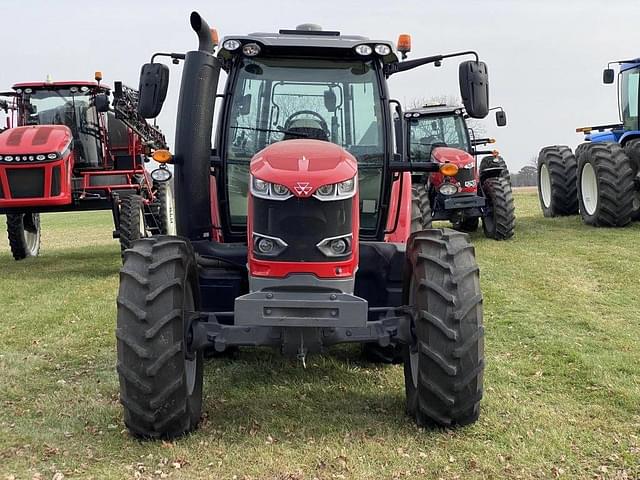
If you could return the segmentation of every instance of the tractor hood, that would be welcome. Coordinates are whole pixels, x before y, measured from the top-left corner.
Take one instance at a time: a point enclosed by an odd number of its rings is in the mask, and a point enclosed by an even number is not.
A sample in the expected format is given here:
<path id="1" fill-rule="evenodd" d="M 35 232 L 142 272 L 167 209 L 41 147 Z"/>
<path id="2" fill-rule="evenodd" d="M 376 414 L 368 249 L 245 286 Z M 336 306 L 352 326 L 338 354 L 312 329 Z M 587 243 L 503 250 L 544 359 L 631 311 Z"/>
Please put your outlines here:
<path id="1" fill-rule="evenodd" d="M 250 171 L 253 176 L 261 180 L 286 186 L 297 197 L 310 197 L 320 186 L 337 183 L 353 178 L 357 172 L 357 160 L 348 152 L 340 146 L 325 141 L 305 139 L 282 141 L 272 144 L 256 154 L 251 162 Z"/>
<path id="2" fill-rule="evenodd" d="M 72 133 L 68 127 L 61 125 L 39 125 L 37 126 L 28 126 L 12 128 L 0 133 L 0 155 L 4 157 L 9 157 L 12 159 L 3 158 L 4 161 L 15 161 L 19 162 L 23 161 L 44 160 L 43 158 L 38 159 L 34 157 L 40 155 L 57 154 L 58 159 L 70 146 L 72 141 Z"/>
<path id="3" fill-rule="evenodd" d="M 469 164 L 474 162 L 474 158 L 467 151 L 449 147 L 437 147 L 432 151 L 432 156 L 435 161 L 439 163 L 451 163 L 456 165 L 460 168 L 462 168 Z"/>

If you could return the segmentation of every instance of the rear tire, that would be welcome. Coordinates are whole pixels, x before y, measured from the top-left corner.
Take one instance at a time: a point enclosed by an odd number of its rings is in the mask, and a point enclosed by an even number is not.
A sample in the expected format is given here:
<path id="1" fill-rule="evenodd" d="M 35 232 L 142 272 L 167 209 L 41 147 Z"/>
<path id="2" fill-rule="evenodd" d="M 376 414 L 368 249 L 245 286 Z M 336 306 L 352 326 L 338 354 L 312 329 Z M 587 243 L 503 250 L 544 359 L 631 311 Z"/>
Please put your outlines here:
<path id="1" fill-rule="evenodd" d="M 136 194 L 133 194 L 122 197 L 120 205 L 120 213 L 119 238 L 122 253 L 127 249 L 131 248 L 136 241 L 147 236 L 144 218 L 144 205 L 142 197 Z"/>
<path id="2" fill-rule="evenodd" d="M 486 202 L 484 213 L 482 220 L 484 234 L 487 238 L 491 238 L 495 240 L 506 240 L 510 238 L 514 235 L 515 225 L 515 206 L 511 186 L 509 182 L 504 178 L 500 177 L 493 177 L 485 180 L 482 187 Z"/>
<path id="3" fill-rule="evenodd" d="M 538 191 L 541 208 L 545 217 L 551 217 L 578 214 L 578 203 L 576 182 L 577 170 L 577 162 L 569 147 L 563 146 L 549 146 L 542 149 L 539 154 L 537 166 L 538 184 Z"/>
<path id="4" fill-rule="evenodd" d="M 7 214 L 6 218 L 8 238 L 12 254 L 15 260 L 21 260 L 30 257 L 36 257 L 39 253 L 41 242 L 40 213 L 20 213 L 18 214 Z"/>
<path id="5" fill-rule="evenodd" d="M 578 164 L 578 194 L 580 205 L 580 212 L 584 222 L 589 225 L 605 227 L 623 227 L 630 223 L 632 219 L 635 187 L 632 162 L 618 143 L 603 142 L 601 143 L 592 143 L 581 152 Z"/>
<path id="6" fill-rule="evenodd" d="M 413 331 L 416 341 L 411 345 L 403 345 L 407 413 L 414 418 L 419 426 L 448 427 L 473 423 L 478 419 L 483 391 L 484 351 L 482 316 L 482 298 L 479 279 L 479 273 L 473 246 L 469 243 L 467 235 L 447 229 L 433 229 L 413 235 L 407 247 L 407 267 L 403 292 L 405 303 L 414 310 Z"/>
<path id="7" fill-rule="evenodd" d="M 199 310 L 199 292 L 195 256 L 190 244 L 180 238 L 168 236 L 155 236 L 137 242 L 124 253 L 124 263 L 120 273 L 120 287 L 118 297 L 117 336 L 117 370 L 119 375 L 120 399 L 124 407 L 124 422 L 133 435 L 144 438 L 175 438 L 195 429 L 200 419 L 202 407 L 203 359 L 201 352 L 189 355 L 186 330 L 189 313 Z"/>

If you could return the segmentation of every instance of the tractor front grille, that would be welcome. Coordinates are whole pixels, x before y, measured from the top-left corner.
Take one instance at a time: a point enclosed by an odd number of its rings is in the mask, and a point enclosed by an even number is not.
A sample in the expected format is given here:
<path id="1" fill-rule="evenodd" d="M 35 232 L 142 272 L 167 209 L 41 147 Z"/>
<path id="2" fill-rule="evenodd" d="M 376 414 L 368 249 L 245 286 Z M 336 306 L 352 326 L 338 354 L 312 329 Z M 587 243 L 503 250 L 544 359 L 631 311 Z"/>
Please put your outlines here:
<path id="1" fill-rule="evenodd" d="M 6 172 L 8 180 L 10 192 L 12 198 L 36 198 L 44 196 L 44 168 L 17 168 L 15 169 L 7 169 Z"/>
<path id="2" fill-rule="evenodd" d="M 275 261 L 312 262 L 321 262 L 336 261 L 335 257 L 331 258 L 324 255 L 316 246 L 320 242 L 325 239 L 353 233 L 352 214 L 353 198 L 334 201 L 321 201 L 314 198 L 304 198 L 292 197 L 285 201 L 269 200 L 253 197 L 253 233 L 279 238 L 289 246 L 278 256 L 263 256 L 255 251 L 256 258 Z"/>
<path id="3" fill-rule="evenodd" d="M 455 179 L 459 182 L 462 187 L 468 187 L 475 186 L 475 181 L 473 185 L 467 185 L 466 182 L 470 182 L 475 180 L 475 170 L 466 168 L 460 168 L 456 174 Z"/>

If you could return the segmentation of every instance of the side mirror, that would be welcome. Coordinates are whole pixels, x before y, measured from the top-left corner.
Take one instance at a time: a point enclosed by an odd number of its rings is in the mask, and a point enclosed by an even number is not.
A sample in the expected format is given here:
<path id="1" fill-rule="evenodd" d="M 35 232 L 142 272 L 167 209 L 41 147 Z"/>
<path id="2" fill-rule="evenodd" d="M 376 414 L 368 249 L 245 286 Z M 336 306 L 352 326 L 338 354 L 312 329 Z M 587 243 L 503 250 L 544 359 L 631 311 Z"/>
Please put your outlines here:
<path id="1" fill-rule="evenodd" d="M 485 118 L 489 110 L 489 91 L 487 65 L 483 62 L 477 61 L 465 61 L 460 64 L 459 69 L 459 77 L 460 91 L 464 106 L 469 116 L 473 118 Z"/>
<path id="2" fill-rule="evenodd" d="M 615 71 L 612 69 L 608 68 L 603 71 L 603 83 L 606 84 L 612 84 L 614 83 L 615 75 Z"/>
<path id="3" fill-rule="evenodd" d="M 496 123 L 498 127 L 503 127 L 507 125 L 507 119 L 506 112 L 502 110 L 498 110 L 495 115 Z"/>
<path id="4" fill-rule="evenodd" d="M 108 112 L 109 110 L 109 101 L 108 97 L 104 94 L 98 94 L 95 98 L 95 105 L 97 112 Z"/>
<path id="5" fill-rule="evenodd" d="M 167 93 L 169 78 L 169 67 L 160 63 L 151 63 L 149 64 L 144 64 L 141 70 L 139 88 L 139 96 L 138 111 L 143 118 L 155 118 L 161 111 Z"/>

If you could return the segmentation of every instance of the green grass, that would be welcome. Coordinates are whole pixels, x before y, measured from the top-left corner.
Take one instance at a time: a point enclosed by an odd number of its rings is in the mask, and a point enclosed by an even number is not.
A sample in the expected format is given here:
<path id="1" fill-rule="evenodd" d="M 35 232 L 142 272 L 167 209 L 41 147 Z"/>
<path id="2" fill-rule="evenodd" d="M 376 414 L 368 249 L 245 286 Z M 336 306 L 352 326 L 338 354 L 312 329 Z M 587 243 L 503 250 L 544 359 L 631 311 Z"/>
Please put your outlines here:
<path id="1" fill-rule="evenodd" d="M 485 395 L 479 423 L 456 431 L 419 431 L 405 415 L 402 367 L 364 364 L 355 347 L 333 349 L 328 356 L 311 358 L 307 369 L 268 350 L 243 350 L 237 360 L 209 360 L 205 374 L 205 419 L 196 434 L 172 443 L 135 441 L 124 431 L 115 370 L 115 299 L 120 261 L 117 242 L 111 239 L 110 213 L 56 214 L 43 216 L 43 249 L 40 258 L 14 263 L 3 243 L 0 259 L 0 478 L 51 478 L 59 471 L 67 478 L 217 478 L 231 479 L 554 478 L 640 478 L 640 262 L 638 255 L 640 224 L 617 230 L 586 228 L 578 218 L 542 219 L 535 194 L 517 194 L 517 236 L 510 242 L 488 241 L 479 232 L 473 238 L 481 267 L 486 331 Z"/>

